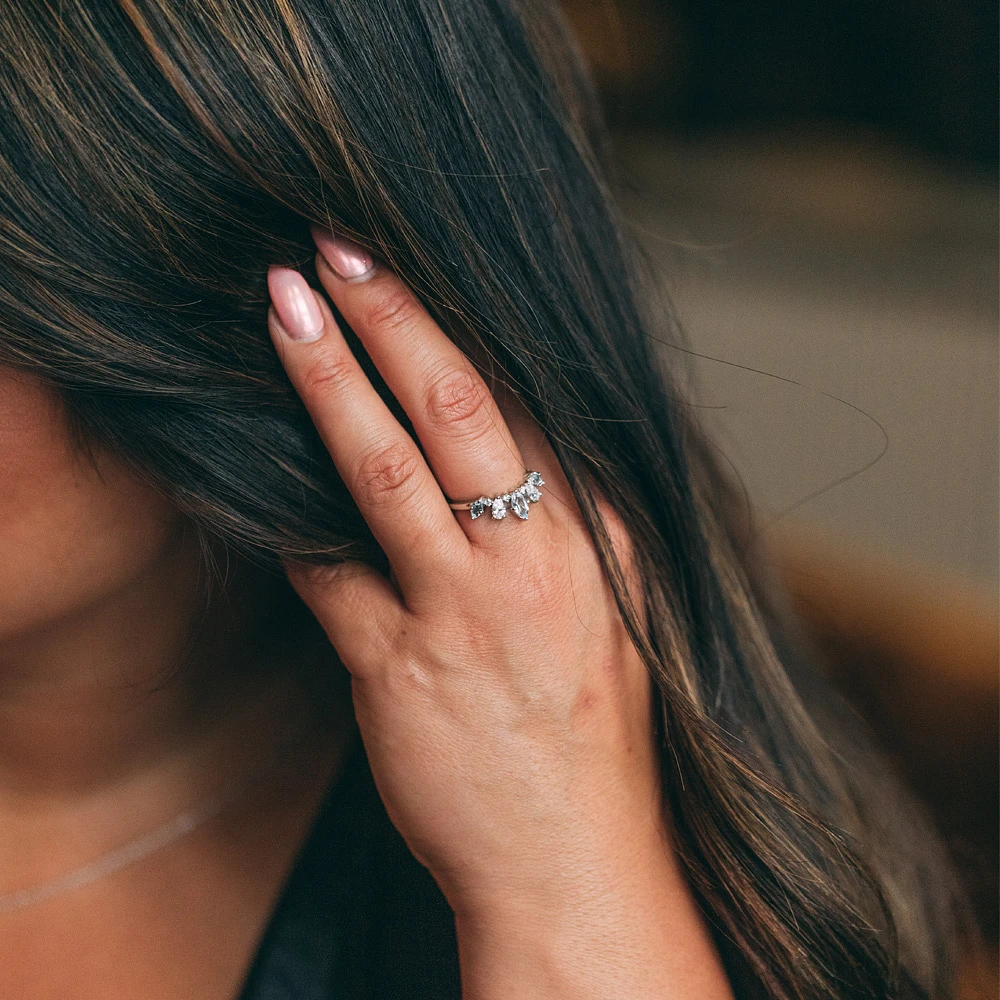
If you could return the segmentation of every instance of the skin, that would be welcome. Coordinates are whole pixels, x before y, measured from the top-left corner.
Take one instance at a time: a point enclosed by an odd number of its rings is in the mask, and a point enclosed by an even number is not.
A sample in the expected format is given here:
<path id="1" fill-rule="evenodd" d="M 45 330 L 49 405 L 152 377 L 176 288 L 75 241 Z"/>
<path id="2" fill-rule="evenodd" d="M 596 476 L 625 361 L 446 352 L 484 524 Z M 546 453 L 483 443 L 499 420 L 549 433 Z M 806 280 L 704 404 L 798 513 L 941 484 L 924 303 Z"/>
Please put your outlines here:
<path id="1" fill-rule="evenodd" d="M 415 856 L 429 868 L 455 912 L 465 1000 L 511 997 L 730 997 L 730 989 L 677 862 L 660 798 L 650 679 L 628 637 L 559 463 L 540 430 L 509 397 L 502 408 L 474 367 L 396 276 L 349 242 L 316 230 L 318 277 L 413 423 L 423 454 L 376 393 L 352 354 L 323 295 L 314 295 L 296 271 L 272 268 L 269 328 L 278 352 L 340 473 L 392 564 L 391 580 L 361 563 L 321 569 L 290 564 L 289 578 L 323 627 L 351 675 L 354 708 L 376 783 L 391 818 Z M 513 489 L 528 468 L 544 471 L 544 500 L 531 506 L 528 519 L 456 516 L 446 502 Z M 622 525 L 604 509 L 624 562 L 630 561 Z"/>
<path id="2" fill-rule="evenodd" d="M 258 664 L 260 643 L 247 624 L 254 608 L 273 598 L 267 583 L 238 565 L 233 572 L 233 615 L 218 601 L 190 658 L 182 659 L 197 609 L 198 557 L 190 528 L 171 506 L 109 455 L 97 452 L 94 467 L 75 452 L 55 393 L 28 376 L 0 370 L 0 895 L 63 874 L 158 826 L 262 762 L 268 766 L 247 794 L 193 834 L 118 873 L 34 907 L 0 915 L 0 996 L 25 999 L 232 997 L 270 908 L 353 726 L 345 707 L 328 706 L 322 719 L 309 719 L 304 693 L 277 664 Z M 275 751 L 293 721 L 304 728 L 297 744 Z"/>
<path id="3" fill-rule="evenodd" d="M 322 707 L 291 752 L 276 749 L 307 701 L 288 664 L 261 664 L 253 610 L 270 597 L 267 582 L 238 566 L 233 601 L 217 603 L 184 667 L 159 683 L 185 650 L 196 614 L 197 552 L 180 514 L 108 455 L 98 455 L 99 472 L 79 463 L 53 394 L 32 380 L 3 372 L 0 392 L 0 797 L 0 893 L 62 873 L 163 822 L 256 761 L 270 764 L 251 794 L 181 841 L 111 877 L 0 919 L 0 996 L 103 998 L 231 997 L 353 725 L 359 727 L 385 808 L 415 855 L 428 866 L 455 911 L 465 1000 L 503 998 L 678 997 L 715 1000 L 732 996 L 708 933 L 680 871 L 660 801 L 650 681 L 625 631 L 565 478 L 539 429 L 512 399 L 495 396 L 397 278 L 379 265 L 340 279 L 322 253 L 342 269 L 349 260 L 327 234 L 317 233 L 319 278 L 412 419 L 427 461 L 381 401 L 351 356 L 326 300 L 292 270 L 272 268 L 269 332 L 335 463 L 392 563 L 390 579 L 352 563 L 319 571 L 289 564 L 289 581 L 318 619 L 326 653 L 349 672 L 350 700 Z M 546 482 L 526 521 L 455 514 L 446 501 L 514 487 L 526 469 L 540 469 Z M 630 555 L 623 530 L 606 511 L 623 561 Z"/>

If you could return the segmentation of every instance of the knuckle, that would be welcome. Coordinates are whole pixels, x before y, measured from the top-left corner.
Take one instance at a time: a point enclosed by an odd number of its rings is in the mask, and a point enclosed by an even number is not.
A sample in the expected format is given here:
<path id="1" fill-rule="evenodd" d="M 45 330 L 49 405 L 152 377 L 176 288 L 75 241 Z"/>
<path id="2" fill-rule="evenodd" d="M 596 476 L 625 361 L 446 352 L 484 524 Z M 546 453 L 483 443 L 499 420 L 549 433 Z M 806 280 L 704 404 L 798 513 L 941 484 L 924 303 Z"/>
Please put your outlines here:
<path id="1" fill-rule="evenodd" d="M 355 359 L 339 355 L 325 355 L 312 360 L 302 373 L 301 380 L 303 392 L 308 395 L 323 395 L 336 390 L 358 376 L 360 370 Z"/>
<path id="2" fill-rule="evenodd" d="M 356 477 L 356 493 L 360 500 L 369 505 L 382 507 L 403 504 L 413 497 L 418 485 L 419 456 L 414 447 L 398 442 L 376 448 L 364 455 L 358 465 Z"/>
<path id="3" fill-rule="evenodd" d="M 420 306 L 407 290 L 400 288 L 393 288 L 378 296 L 368 307 L 365 319 L 368 326 L 391 331 L 408 328 L 416 322 L 420 313 Z"/>
<path id="4" fill-rule="evenodd" d="M 429 417 L 437 426 L 457 428 L 480 424 L 486 413 L 487 389 L 479 378 L 470 370 L 460 368 L 450 370 L 433 381 L 427 393 L 425 407 Z"/>

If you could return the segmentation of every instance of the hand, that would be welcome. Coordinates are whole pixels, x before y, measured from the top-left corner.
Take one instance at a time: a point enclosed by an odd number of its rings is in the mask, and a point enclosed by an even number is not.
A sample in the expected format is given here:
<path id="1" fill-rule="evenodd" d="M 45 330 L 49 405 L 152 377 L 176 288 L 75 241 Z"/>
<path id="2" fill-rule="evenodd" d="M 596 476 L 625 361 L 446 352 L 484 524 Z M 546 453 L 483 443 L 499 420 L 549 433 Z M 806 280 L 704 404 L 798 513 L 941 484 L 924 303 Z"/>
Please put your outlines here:
<path id="1" fill-rule="evenodd" d="M 315 230 L 319 279 L 411 420 L 427 458 L 380 398 L 353 356 L 324 297 L 288 268 L 271 268 L 269 328 L 279 354 L 334 462 L 392 566 L 392 579 L 359 562 L 320 567 L 288 563 L 290 581 L 324 628 L 351 676 L 355 713 L 375 781 L 390 818 L 456 910 L 489 908 L 497 899 L 541 901 L 582 885 L 592 893 L 626 866 L 625 853 L 651 843 L 665 845 L 649 676 L 627 634 L 567 481 L 542 431 L 513 396 L 497 401 L 468 358 L 441 330 L 396 276 L 348 242 Z M 525 470 L 539 470 L 545 482 L 525 521 L 509 511 L 503 521 L 450 509 L 447 503 L 511 491 L 523 481 Z M 626 533 L 609 508 L 605 519 L 624 565 L 630 552 Z"/>

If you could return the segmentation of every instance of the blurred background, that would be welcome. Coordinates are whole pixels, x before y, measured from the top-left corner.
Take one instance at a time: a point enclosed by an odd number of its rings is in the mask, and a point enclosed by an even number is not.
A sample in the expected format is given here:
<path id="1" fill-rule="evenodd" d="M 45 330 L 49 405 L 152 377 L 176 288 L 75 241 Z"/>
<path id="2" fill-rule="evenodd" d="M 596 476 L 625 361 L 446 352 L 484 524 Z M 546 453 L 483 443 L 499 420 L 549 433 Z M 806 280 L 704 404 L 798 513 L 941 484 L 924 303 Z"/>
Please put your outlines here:
<path id="1" fill-rule="evenodd" d="M 758 535 L 776 557 L 797 609 L 806 620 L 836 682 L 872 724 L 881 742 L 936 816 L 975 905 L 987 944 L 985 958 L 968 962 L 962 998 L 998 997 L 996 958 L 998 878 L 998 485 L 998 30 L 996 5 L 975 0 L 826 0 L 563 0 L 596 77 L 618 154 L 620 202 L 655 276 L 651 296 L 663 321 L 663 363 L 686 376 L 695 410 L 756 506 Z"/>

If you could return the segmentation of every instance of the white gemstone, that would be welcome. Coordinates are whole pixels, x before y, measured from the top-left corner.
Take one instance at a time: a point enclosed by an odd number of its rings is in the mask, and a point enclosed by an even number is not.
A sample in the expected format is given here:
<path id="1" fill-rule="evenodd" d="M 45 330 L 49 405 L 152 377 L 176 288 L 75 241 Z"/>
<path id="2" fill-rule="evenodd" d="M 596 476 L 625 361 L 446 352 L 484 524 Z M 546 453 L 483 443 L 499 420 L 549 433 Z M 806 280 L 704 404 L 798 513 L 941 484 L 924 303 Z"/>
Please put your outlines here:
<path id="1" fill-rule="evenodd" d="M 480 500 L 475 500 L 470 506 L 470 510 L 471 518 L 474 519 L 478 518 L 484 511 L 484 503 Z"/>
<path id="2" fill-rule="evenodd" d="M 523 488 L 523 492 L 529 501 L 536 502 L 540 499 L 541 495 L 540 491 L 530 482 Z"/>
<path id="3" fill-rule="evenodd" d="M 496 519 L 501 519 L 505 517 L 507 512 L 502 497 L 497 497 L 492 504 L 492 517 Z"/>
<path id="4" fill-rule="evenodd" d="M 528 518 L 528 504 L 524 496 L 521 492 L 516 492 L 511 495 L 511 506 L 516 515 L 522 519 Z"/>
<path id="5" fill-rule="evenodd" d="M 528 477 L 528 482 L 535 486 L 539 486 L 544 485 L 544 481 L 541 476 L 539 472 L 531 472 Z"/>

